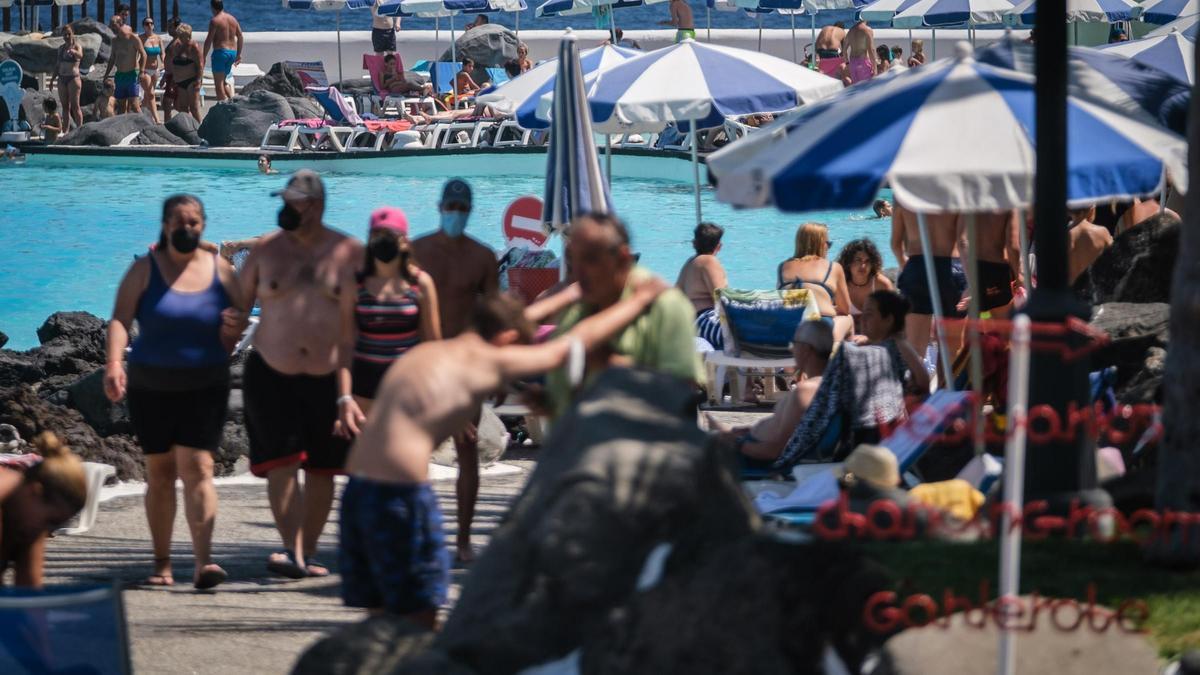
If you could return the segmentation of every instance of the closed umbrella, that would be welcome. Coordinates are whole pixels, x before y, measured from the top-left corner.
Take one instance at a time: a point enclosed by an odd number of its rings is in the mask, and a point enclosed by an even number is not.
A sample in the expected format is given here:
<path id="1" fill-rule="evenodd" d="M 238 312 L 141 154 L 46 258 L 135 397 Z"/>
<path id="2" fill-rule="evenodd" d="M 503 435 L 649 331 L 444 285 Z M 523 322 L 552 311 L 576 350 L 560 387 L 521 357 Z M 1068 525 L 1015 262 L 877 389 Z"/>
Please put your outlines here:
<path id="1" fill-rule="evenodd" d="M 1200 14 L 1185 16 L 1150 32 L 1144 37 L 1156 37 L 1169 34 L 1174 31 L 1179 33 L 1191 40 L 1195 40 L 1200 29 Z"/>
<path id="2" fill-rule="evenodd" d="M 528 129 L 540 129 L 550 127 L 549 122 L 537 116 L 536 112 L 542 96 L 554 90 L 559 65 L 556 59 L 541 63 L 532 69 L 484 94 L 478 96 L 477 101 L 488 104 L 500 113 L 513 115 L 521 127 Z M 628 59 L 641 55 L 640 51 L 609 45 L 604 45 L 579 52 L 581 73 L 585 76 L 602 71 Z"/>
<path id="3" fill-rule="evenodd" d="M 543 221 L 551 232 L 560 231 L 577 215 L 589 212 L 612 212 L 612 204 L 608 186 L 600 170 L 585 93 L 582 70 L 575 36 L 569 30 L 560 43 L 553 99 L 554 112 L 547 155 L 547 166 L 543 210 Z"/>
<path id="4" fill-rule="evenodd" d="M 1034 125 L 1034 78 L 1025 74 L 978 63 L 965 43 L 958 45 L 959 57 L 867 82 L 830 99 L 801 109 L 709 156 L 709 171 L 717 180 L 717 199 L 742 207 L 774 206 L 785 211 L 861 208 L 871 203 L 881 185 L 889 184 L 899 202 L 919 214 L 992 212 L 1027 207 L 1032 201 L 1032 179 L 1035 170 Z M 1068 200 L 1073 206 L 1156 193 L 1167 170 L 1181 189 L 1186 190 L 1186 140 L 1168 131 L 1122 115 L 1111 108 L 1071 96 L 1068 100 Z M 927 257 L 926 273 L 931 288 L 937 288 L 932 259 Z M 941 354 L 947 354 L 944 331 L 938 321 Z M 944 316 L 937 293 L 933 293 L 935 316 Z"/>
<path id="5" fill-rule="evenodd" d="M 673 123 L 696 129 L 720 126 L 726 118 L 756 113 L 784 111 L 831 96 L 843 88 L 840 81 L 774 56 L 685 39 L 678 44 L 630 59 L 590 78 L 589 105 L 597 130 L 607 133 L 636 132 L 656 132 Z M 695 185 L 695 200 L 697 223 L 701 217 L 697 132 L 692 134 L 691 150 Z"/>
<path id="6" fill-rule="evenodd" d="M 1195 47 L 1194 42 L 1176 31 L 1167 35 L 1105 45 L 1097 48 L 1100 52 L 1120 56 L 1150 66 L 1167 73 L 1179 80 L 1190 84 L 1194 83 L 1194 57 Z"/>
<path id="7" fill-rule="evenodd" d="M 335 13 L 337 37 L 338 65 L 339 82 L 344 80 L 342 66 L 340 18 L 343 9 L 358 9 L 371 8 L 373 0 L 283 0 L 283 7 L 292 10 L 302 10 L 331 11 Z"/>
<path id="8" fill-rule="evenodd" d="M 1194 17 L 1200 13 L 1200 0 L 1148 0 L 1142 4 L 1142 10 L 1141 21 L 1157 24 L 1168 24 L 1183 17 Z"/>

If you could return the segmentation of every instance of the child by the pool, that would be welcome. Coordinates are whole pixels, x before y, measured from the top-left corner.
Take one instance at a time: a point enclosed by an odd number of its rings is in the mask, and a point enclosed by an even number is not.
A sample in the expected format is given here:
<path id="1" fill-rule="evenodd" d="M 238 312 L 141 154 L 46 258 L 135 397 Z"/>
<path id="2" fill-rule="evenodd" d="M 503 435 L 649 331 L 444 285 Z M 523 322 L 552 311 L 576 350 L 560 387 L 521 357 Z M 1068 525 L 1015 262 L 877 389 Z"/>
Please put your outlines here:
<path id="1" fill-rule="evenodd" d="M 436 496 L 427 478 L 432 450 L 471 422 L 484 401 L 514 381 L 547 372 L 571 360 L 582 366 L 584 352 L 615 335 L 648 308 L 667 286 L 653 277 L 638 286 L 628 298 L 584 320 L 559 338 L 532 346 L 533 326 L 525 316 L 523 304 L 510 296 L 493 294 L 476 303 L 470 330 L 450 339 L 420 343 L 389 369 L 379 389 L 372 415 L 351 451 L 346 468 L 351 477 L 342 497 L 339 552 L 343 599 L 348 606 L 401 615 L 425 627 L 435 628 L 438 607 L 445 601 L 449 559 L 443 542 L 442 519 Z"/>

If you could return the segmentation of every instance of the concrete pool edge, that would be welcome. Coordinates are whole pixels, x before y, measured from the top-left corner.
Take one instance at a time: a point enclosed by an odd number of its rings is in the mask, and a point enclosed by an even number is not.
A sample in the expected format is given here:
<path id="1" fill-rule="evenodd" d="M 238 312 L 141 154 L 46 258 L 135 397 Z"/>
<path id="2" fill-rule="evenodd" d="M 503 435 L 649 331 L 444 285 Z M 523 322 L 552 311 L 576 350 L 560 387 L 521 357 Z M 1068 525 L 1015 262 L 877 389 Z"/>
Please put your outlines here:
<path id="1" fill-rule="evenodd" d="M 472 176 L 506 174 L 544 175 L 546 166 L 546 147 L 530 147 L 384 150 L 377 152 L 273 152 L 250 148 L 206 148 L 175 146 L 111 147 L 72 146 L 49 146 L 37 144 L 23 144 L 28 164 L 38 166 L 74 166 L 157 168 L 207 168 L 256 170 L 257 157 L 269 155 L 275 168 L 284 173 L 304 167 L 319 171 L 393 174 L 399 171 L 416 174 Z M 612 172 L 615 178 L 654 179 L 692 184 L 694 178 L 688 153 L 650 149 L 628 148 L 613 151 Z M 461 161 L 476 158 L 503 159 L 503 165 L 492 162 Z M 604 150 L 599 149 L 602 168 L 605 161 Z"/>

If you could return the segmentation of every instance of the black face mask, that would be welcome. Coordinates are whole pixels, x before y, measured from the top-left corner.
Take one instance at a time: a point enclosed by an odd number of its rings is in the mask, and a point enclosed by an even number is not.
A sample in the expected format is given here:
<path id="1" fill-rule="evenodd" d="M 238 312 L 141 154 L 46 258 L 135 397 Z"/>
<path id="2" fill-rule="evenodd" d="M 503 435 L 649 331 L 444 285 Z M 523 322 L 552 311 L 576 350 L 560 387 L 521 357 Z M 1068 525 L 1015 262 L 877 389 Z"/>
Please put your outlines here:
<path id="1" fill-rule="evenodd" d="M 184 254 L 188 254 L 194 251 L 199 245 L 201 237 L 199 232 L 190 230 L 185 228 L 180 228 L 174 230 L 171 234 L 170 239 L 170 243 L 173 248 L 180 253 Z"/>
<path id="2" fill-rule="evenodd" d="M 293 207 L 285 203 L 278 214 L 278 226 L 285 231 L 293 231 L 299 227 L 301 223 L 301 214 Z"/>
<path id="3" fill-rule="evenodd" d="M 373 258 L 385 263 L 389 263 L 395 259 L 399 254 L 399 246 L 397 241 L 392 238 L 380 238 L 372 241 L 368 244 L 368 249 Z"/>

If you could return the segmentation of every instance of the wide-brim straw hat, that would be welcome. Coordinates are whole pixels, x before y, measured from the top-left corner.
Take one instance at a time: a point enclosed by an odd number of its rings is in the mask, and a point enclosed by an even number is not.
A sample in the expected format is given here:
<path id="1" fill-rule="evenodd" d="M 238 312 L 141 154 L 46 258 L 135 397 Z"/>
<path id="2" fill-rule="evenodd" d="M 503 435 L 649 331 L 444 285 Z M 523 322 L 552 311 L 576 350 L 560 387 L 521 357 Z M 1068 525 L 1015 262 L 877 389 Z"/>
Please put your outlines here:
<path id="1" fill-rule="evenodd" d="M 895 487 L 901 482 L 896 455 L 884 446 L 861 444 L 852 451 L 843 464 L 840 474 L 841 481 L 848 484 L 858 481 L 865 481 L 881 487 Z"/>

